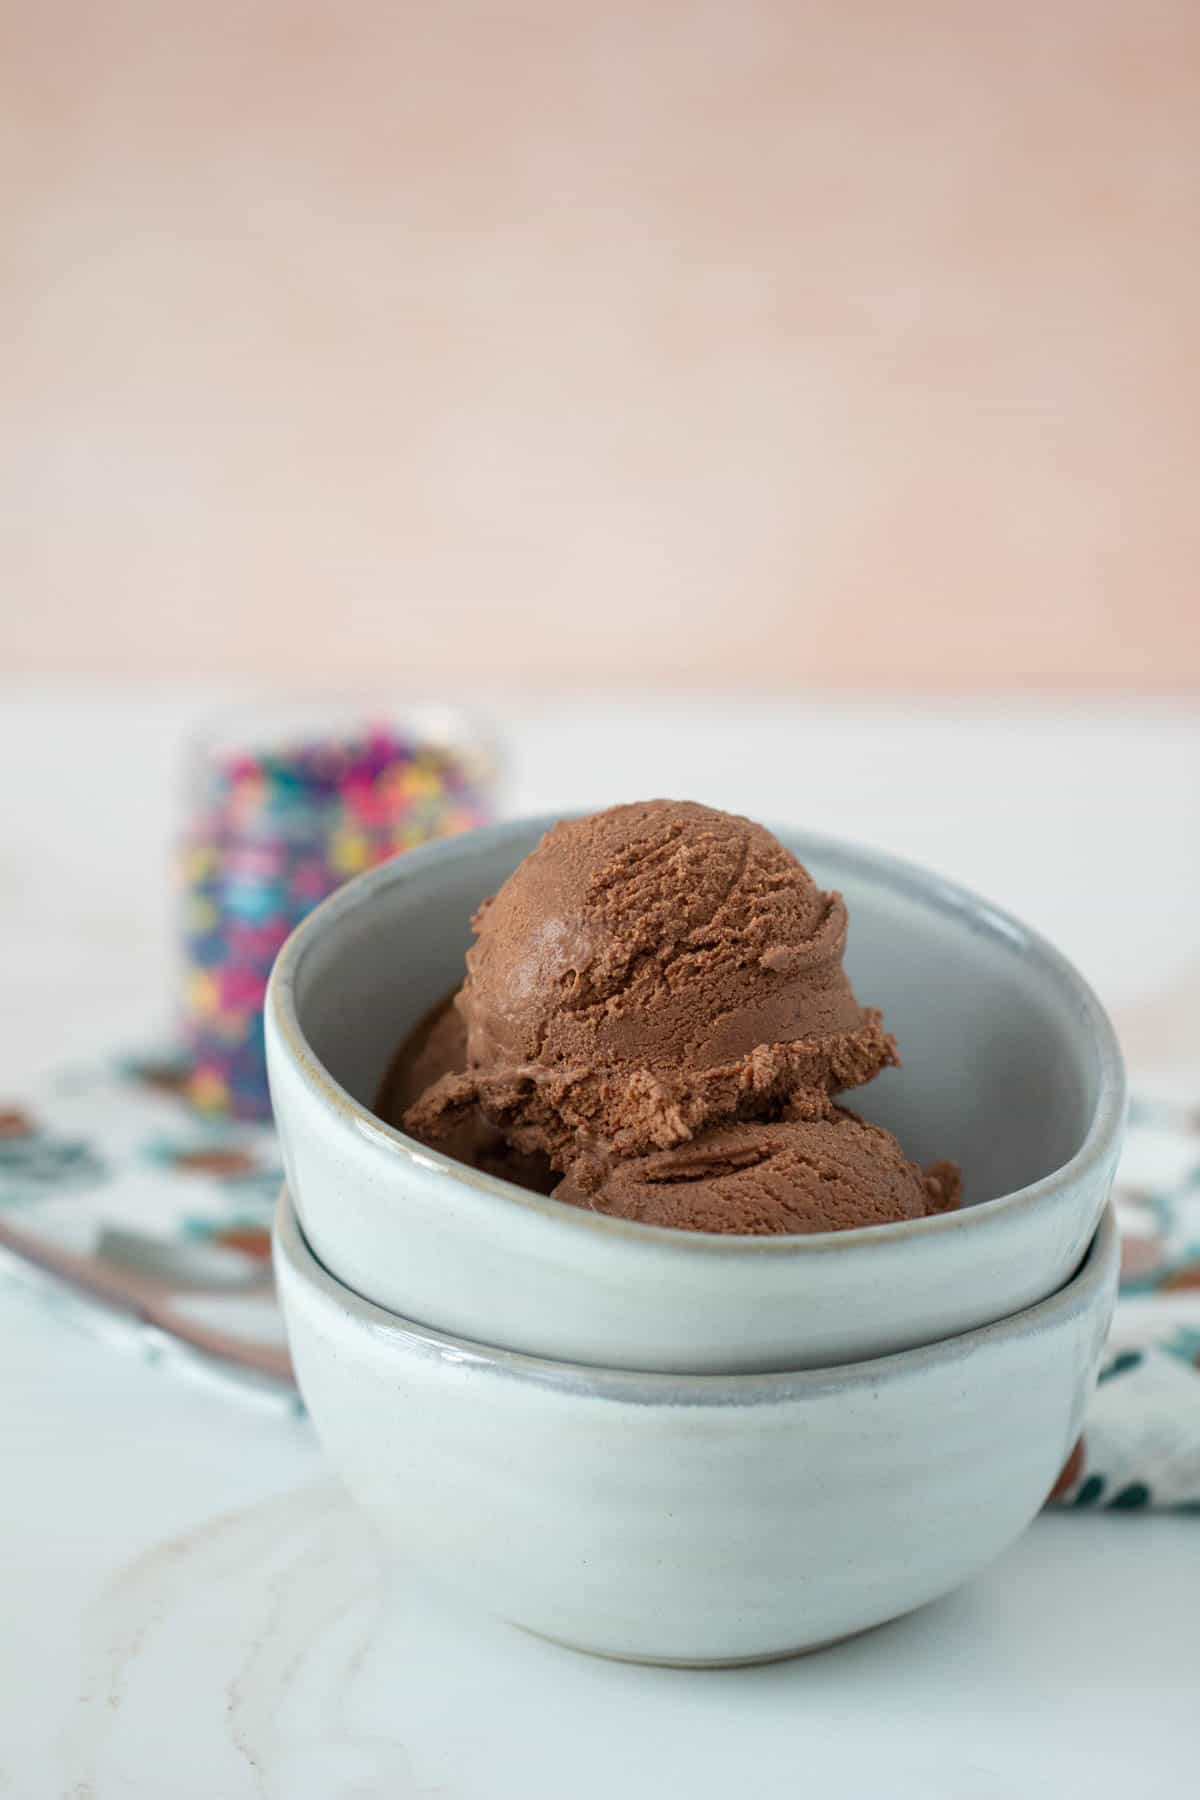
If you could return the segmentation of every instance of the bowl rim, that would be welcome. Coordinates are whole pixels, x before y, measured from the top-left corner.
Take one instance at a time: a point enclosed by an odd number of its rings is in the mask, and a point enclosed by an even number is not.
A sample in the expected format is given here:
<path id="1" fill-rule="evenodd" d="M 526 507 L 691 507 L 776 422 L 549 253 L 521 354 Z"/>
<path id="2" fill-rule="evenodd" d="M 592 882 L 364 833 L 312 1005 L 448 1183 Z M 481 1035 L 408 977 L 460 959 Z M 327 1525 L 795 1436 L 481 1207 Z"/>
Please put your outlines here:
<path id="1" fill-rule="evenodd" d="M 391 1313 L 342 1283 L 320 1262 L 305 1237 L 286 1183 L 277 1202 L 273 1233 L 274 1258 L 320 1307 L 337 1311 L 355 1327 L 401 1351 L 459 1367 L 488 1372 L 579 1396 L 647 1405 L 762 1405 L 881 1385 L 974 1355 L 1000 1343 L 1055 1329 L 1095 1306 L 1109 1287 L 1115 1292 L 1120 1237 L 1112 1201 L 1107 1202 L 1096 1231 L 1072 1277 L 1046 1299 L 1001 1319 L 927 1344 L 869 1359 L 815 1369 L 733 1373 L 707 1373 L 627 1370 L 537 1356 L 463 1338 Z"/>
<path id="2" fill-rule="evenodd" d="M 908 860 L 849 841 L 788 826 L 767 826 L 805 861 L 812 856 L 880 884 L 1032 959 L 1080 1017 L 1096 1045 L 1099 1062 L 1098 1098 L 1082 1142 L 1069 1161 L 1022 1188 L 947 1213 L 823 1233 L 746 1236 L 689 1231 L 614 1218 L 522 1189 L 502 1178 L 471 1169 L 382 1120 L 341 1086 L 314 1053 L 298 1021 L 295 992 L 304 957 L 327 929 L 394 886 L 404 886 L 433 867 L 469 860 L 516 837 L 544 833 L 561 819 L 585 816 L 575 811 L 510 819 L 410 850 L 354 878 L 316 907 L 287 938 L 272 967 L 265 1003 L 267 1017 L 310 1091 L 329 1115 L 422 1170 L 509 1208 L 515 1205 L 560 1229 L 599 1231 L 610 1244 L 621 1240 L 683 1255 L 733 1257 L 818 1256 L 872 1244 L 882 1246 L 921 1232 L 929 1237 L 978 1228 L 978 1221 L 1039 1206 L 1116 1156 L 1127 1107 L 1125 1068 L 1115 1030 L 1095 992 L 1061 951 L 1018 918 L 957 883 Z"/>

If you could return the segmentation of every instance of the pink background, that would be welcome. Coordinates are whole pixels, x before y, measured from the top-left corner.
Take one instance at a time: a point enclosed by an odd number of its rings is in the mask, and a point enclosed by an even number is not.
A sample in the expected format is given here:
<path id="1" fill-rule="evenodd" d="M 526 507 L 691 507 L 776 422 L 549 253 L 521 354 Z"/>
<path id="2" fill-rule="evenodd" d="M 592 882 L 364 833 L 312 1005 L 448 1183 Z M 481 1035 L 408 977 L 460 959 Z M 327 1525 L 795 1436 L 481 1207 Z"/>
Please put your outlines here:
<path id="1" fill-rule="evenodd" d="M 0 670 L 278 675 L 282 678 L 503 678 L 910 688 L 1179 689 L 1200 684 L 1200 344 L 1200 10 L 1188 0 L 1014 0 L 1002 7 L 948 0 L 748 0 L 306 5 L 299 0 L 119 0 L 101 6 L 5 0 L 0 133 L 7 274 L 0 289 Z"/>

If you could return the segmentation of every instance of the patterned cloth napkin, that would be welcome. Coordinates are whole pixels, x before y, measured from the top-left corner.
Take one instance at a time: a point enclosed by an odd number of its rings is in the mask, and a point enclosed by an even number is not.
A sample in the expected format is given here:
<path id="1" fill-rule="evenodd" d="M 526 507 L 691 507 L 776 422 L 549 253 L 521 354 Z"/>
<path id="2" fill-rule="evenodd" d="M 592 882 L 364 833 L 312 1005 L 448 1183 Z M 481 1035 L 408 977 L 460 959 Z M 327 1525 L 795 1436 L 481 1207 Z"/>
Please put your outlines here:
<path id="1" fill-rule="evenodd" d="M 1200 1108 L 1135 1098 L 1114 1193 L 1122 1239 L 1120 1295 L 1099 1382 L 1088 1413 L 1084 1437 L 1055 1492 L 1054 1500 L 1069 1506 L 1134 1510 L 1151 1507 L 1200 1512 Z"/>
<path id="2" fill-rule="evenodd" d="M 270 1281 L 268 1231 L 282 1174 L 271 1128 L 207 1119 L 180 1101 L 183 1069 L 164 1059 L 135 1060 L 65 1073 L 25 1104 L 0 1105 L 0 1276 L 34 1285 L 63 1318 L 198 1378 L 220 1378 L 230 1390 L 296 1409 L 284 1333 Z M 1134 1103 L 1116 1194 L 1122 1237 L 1122 1287 L 1109 1347 L 1080 1445 L 1053 1497 L 1064 1506 L 1134 1510 L 1149 1507 L 1200 1511 L 1200 1109 L 1142 1100 Z"/>
<path id="3" fill-rule="evenodd" d="M 282 1177 L 273 1129 L 207 1118 L 180 1098 L 187 1070 L 167 1059 L 130 1060 L 113 1065 L 65 1071 L 28 1101 L 0 1105 L 0 1276 L 32 1286 L 64 1321 L 200 1380 L 218 1380 L 230 1391 L 294 1409 L 298 1404 L 270 1270 L 270 1224 Z"/>

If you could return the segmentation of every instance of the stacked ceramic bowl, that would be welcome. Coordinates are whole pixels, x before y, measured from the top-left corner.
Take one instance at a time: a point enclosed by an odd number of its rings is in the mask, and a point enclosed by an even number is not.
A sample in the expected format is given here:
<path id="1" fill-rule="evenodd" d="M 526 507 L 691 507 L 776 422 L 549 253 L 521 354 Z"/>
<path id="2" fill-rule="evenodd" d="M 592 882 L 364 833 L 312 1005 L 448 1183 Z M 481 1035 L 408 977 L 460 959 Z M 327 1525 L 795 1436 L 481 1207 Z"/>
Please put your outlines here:
<path id="1" fill-rule="evenodd" d="M 720 1237 L 611 1220 L 470 1170 L 379 1121 L 371 1104 L 398 1041 L 460 979 L 471 914 L 534 846 L 550 820 L 499 826 L 411 853 L 352 882 L 302 924 L 279 956 L 267 1004 L 268 1057 L 287 1180 L 277 1230 L 277 1275 L 301 1388 L 331 1459 L 397 1550 L 497 1615 L 580 1648 L 633 1659 L 702 1664 L 759 1660 L 815 1646 L 886 1620 L 946 1592 L 1004 1549 L 1037 1513 L 1078 1433 L 1112 1311 L 1118 1241 L 1106 1204 L 1124 1119 L 1123 1073 L 1111 1026 L 1084 982 L 1051 946 L 974 896 L 896 860 L 790 831 L 778 832 L 822 886 L 843 892 L 852 919 L 846 969 L 901 1041 L 905 1061 L 855 1096 L 856 1109 L 895 1132 L 918 1163 L 949 1155 L 963 1166 L 967 1205 L 955 1214 L 818 1236 Z"/>

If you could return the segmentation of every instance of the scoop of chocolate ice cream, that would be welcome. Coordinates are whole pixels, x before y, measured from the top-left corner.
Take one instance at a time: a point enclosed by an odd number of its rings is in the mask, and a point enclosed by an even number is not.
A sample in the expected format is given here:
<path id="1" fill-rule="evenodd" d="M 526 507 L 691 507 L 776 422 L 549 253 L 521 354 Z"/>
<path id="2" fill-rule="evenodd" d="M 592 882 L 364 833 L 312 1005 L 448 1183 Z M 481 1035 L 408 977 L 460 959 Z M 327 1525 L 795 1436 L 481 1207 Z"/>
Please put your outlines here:
<path id="1" fill-rule="evenodd" d="M 454 1005 L 455 995 L 451 993 L 438 1002 L 417 1024 L 399 1046 L 384 1077 L 376 1110 L 390 1122 L 398 1123 L 405 1110 L 429 1087 L 446 1075 L 461 1072 L 466 1066 L 466 1026 Z"/>
<path id="2" fill-rule="evenodd" d="M 837 1108 L 831 1118 L 804 1122 L 736 1123 L 704 1132 L 684 1146 L 618 1163 L 597 1190 L 590 1193 L 568 1176 L 554 1191 L 557 1198 L 610 1216 L 653 1225 L 713 1233 L 762 1235 L 835 1231 L 922 1217 L 958 1205 L 958 1170 L 944 1163 L 925 1174 L 907 1159 L 893 1135 Z"/>
<path id="3" fill-rule="evenodd" d="M 399 1047 L 384 1078 L 374 1111 L 389 1124 L 403 1126 L 407 1111 L 426 1090 L 446 1076 L 459 1074 L 466 1066 L 466 1026 L 450 995 L 422 1019 Z M 476 1107 L 460 1114 L 436 1140 L 436 1148 L 466 1165 L 503 1178 L 538 1193 L 549 1194 L 558 1178 L 544 1156 L 534 1153 L 523 1153 L 509 1145 L 500 1131 L 485 1119 Z"/>
<path id="4" fill-rule="evenodd" d="M 519 1148 L 546 1152 L 555 1167 L 579 1169 L 680 1144 L 712 1124 L 777 1113 L 785 1103 L 814 1118 L 829 1113 L 831 1093 L 866 1082 L 897 1057 L 878 1013 L 859 1006 L 842 965 L 848 921 L 841 895 L 823 892 L 796 858 L 759 824 L 699 805 L 662 800 L 623 806 L 555 826 L 478 915 L 458 1006 L 467 1027 L 467 1073 L 438 1083 L 408 1114 L 409 1129 L 435 1134 L 477 1105 Z"/>

